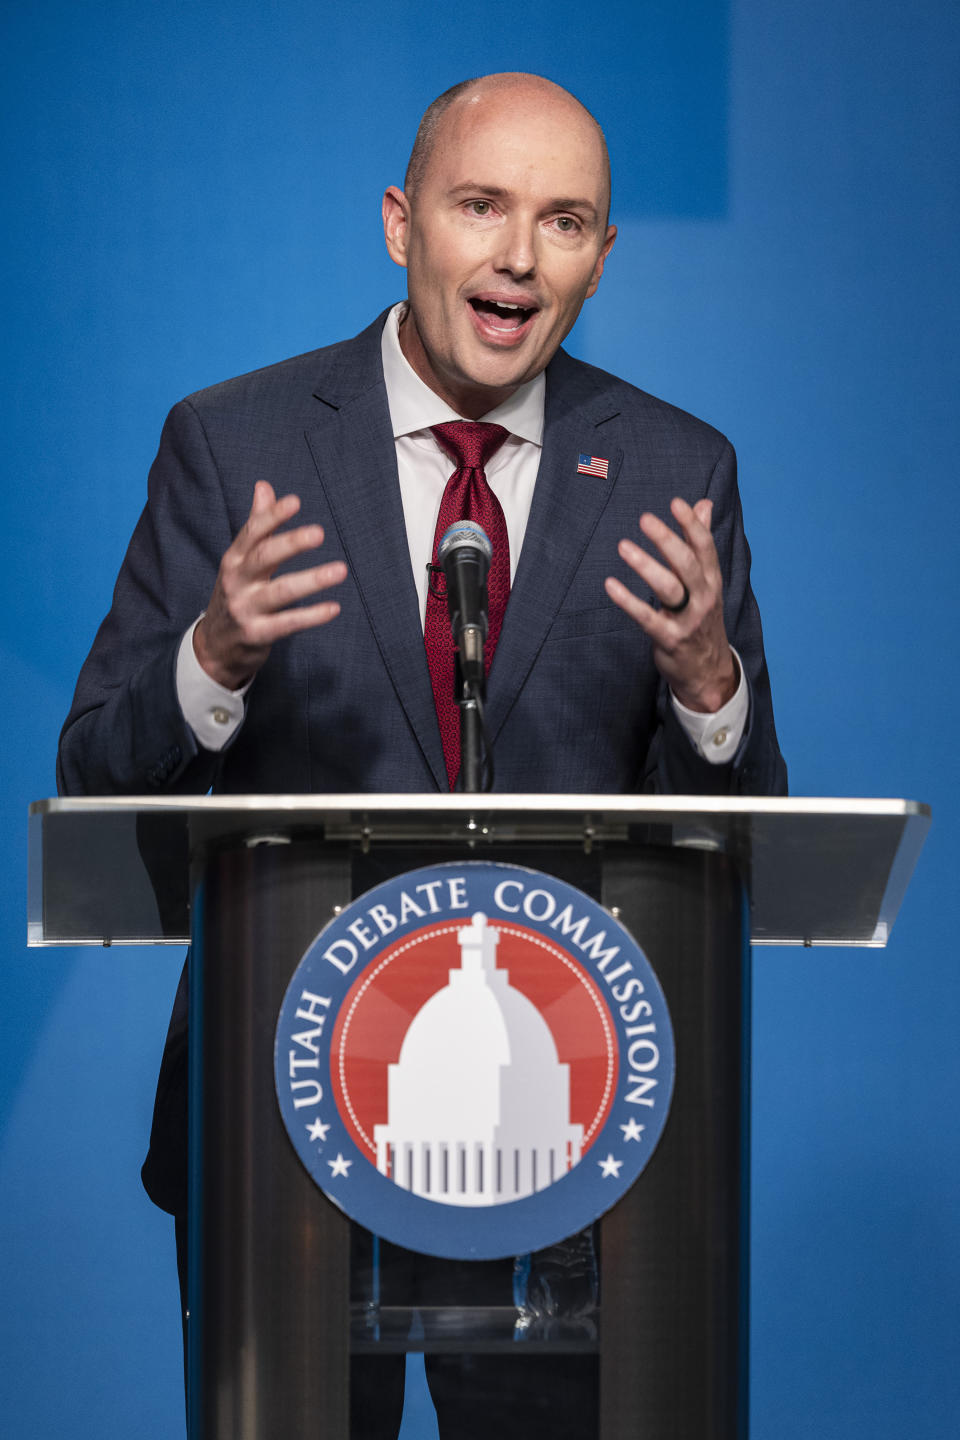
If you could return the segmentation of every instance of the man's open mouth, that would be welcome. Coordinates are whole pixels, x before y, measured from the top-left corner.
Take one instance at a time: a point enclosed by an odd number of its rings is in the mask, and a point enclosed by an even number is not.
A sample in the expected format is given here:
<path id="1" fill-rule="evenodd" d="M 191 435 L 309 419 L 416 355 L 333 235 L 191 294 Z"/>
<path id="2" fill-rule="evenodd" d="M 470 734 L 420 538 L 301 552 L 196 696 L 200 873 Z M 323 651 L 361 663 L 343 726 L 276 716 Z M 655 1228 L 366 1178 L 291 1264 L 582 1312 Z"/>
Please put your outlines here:
<path id="1" fill-rule="evenodd" d="M 470 303 L 477 315 L 490 327 L 507 332 L 521 329 L 532 316 L 537 313 L 536 307 L 527 307 L 509 302 L 472 298 Z"/>

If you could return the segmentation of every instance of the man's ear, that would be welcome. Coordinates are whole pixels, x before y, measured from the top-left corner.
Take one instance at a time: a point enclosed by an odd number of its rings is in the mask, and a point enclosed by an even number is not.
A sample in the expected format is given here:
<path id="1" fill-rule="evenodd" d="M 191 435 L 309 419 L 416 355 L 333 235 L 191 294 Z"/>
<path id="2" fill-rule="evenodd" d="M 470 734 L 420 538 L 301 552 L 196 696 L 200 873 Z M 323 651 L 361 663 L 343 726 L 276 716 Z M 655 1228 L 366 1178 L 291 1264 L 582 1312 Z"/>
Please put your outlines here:
<path id="1" fill-rule="evenodd" d="M 617 234 L 616 226 L 610 225 L 607 230 L 606 236 L 595 266 L 591 281 L 586 292 L 586 298 L 591 297 L 597 289 L 604 267 L 605 261 L 610 252 Z"/>
<path id="2" fill-rule="evenodd" d="M 410 202 L 405 193 L 396 186 L 389 186 L 384 194 L 382 209 L 386 247 L 390 256 L 398 265 L 406 267 L 410 220 Z"/>

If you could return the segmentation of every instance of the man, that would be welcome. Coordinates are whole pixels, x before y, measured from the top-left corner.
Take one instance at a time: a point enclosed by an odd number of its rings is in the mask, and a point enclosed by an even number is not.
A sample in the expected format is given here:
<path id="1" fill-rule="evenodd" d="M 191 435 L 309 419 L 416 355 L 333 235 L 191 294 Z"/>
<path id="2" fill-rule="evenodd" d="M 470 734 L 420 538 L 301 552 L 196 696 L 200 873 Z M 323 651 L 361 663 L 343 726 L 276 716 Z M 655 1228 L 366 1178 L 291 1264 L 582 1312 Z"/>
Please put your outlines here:
<path id="1" fill-rule="evenodd" d="M 486 712 L 501 791 L 778 793 L 785 789 L 729 442 L 708 426 L 565 354 L 558 348 L 599 281 L 614 242 L 606 145 L 594 118 L 568 93 L 538 76 L 506 74 L 468 82 L 443 95 L 423 117 L 403 190 L 390 186 L 382 202 L 387 251 L 408 273 L 408 298 L 355 339 L 220 385 L 180 403 L 166 422 L 148 498 L 61 737 L 58 778 L 65 793 L 419 791 L 448 789 L 460 763 L 447 712 L 451 640 L 444 654 L 426 576 L 448 497 L 469 493 L 493 519 L 505 608 L 492 627 Z M 181 1212 L 185 1009 L 181 1004 L 171 1027 L 145 1180 L 157 1203 Z M 455 450 L 481 436 L 484 455 Z"/>

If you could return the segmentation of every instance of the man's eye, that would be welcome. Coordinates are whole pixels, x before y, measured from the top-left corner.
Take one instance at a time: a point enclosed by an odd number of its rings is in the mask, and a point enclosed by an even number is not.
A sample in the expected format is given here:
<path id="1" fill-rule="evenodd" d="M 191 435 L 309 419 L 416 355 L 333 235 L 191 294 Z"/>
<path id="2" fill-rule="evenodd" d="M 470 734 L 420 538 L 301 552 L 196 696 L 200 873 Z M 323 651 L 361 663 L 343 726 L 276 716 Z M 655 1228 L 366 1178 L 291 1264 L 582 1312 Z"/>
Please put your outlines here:
<path id="1" fill-rule="evenodd" d="M 479 200 L 471 203 L 471 209 L 474 214 L 484 216 L 490 212 L 491 207 L 490 202 Z"/>
<path id="2" fill-rule="evenodd" d="M 576 229 L 577 223 L 573 217 L 564 215 L 558 217 L 556 222 L 559 229 L 564 232 L 570 232 Z"/>

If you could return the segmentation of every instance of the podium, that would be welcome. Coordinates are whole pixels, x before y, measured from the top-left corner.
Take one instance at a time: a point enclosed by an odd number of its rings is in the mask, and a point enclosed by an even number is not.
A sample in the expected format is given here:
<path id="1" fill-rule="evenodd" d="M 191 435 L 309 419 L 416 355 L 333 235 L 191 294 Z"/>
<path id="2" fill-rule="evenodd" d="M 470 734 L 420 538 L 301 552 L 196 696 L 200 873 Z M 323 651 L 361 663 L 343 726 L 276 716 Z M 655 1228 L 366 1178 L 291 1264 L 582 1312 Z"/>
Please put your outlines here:
<path id="1" fill-rule="evenodd" d="M 750 947 L 768 945 L 885 945 L 930 823 L 928 807 L 907 801 L 593 796 L 353 795 L 47 800 L 30 807 L 28 943 L 32 944 L 191 943 L 190 1434 L 193 1440 L 348 1440 L 350 1355 L 389 1357 L 409 1350 L 513 1356 L 595 1356 L 599 1369 L 599 1440 L 742 1440 L 747 1435 Z M 667 1128 L 641 1176 L 599 1222 L 597 1305 L 520 1325 L 514 1298 L 461 1299 L 457 1286 L 470 1261 L 459 1262 L 448 1291 L 413 1301 L 379 1255 L 350 1267 L 351 1223 L 308 1176 L 286 1133 L 274 1090 L 274 1035 L 284 991 L 306 948 L 338 911 L 375 884 L 427 864 L 481 859 L 523 866 L 560 878 L 595 899 L 635 937 L 657 974 L 672 1017 L 677 1072 Z"/>

